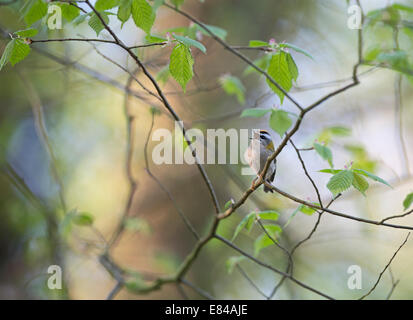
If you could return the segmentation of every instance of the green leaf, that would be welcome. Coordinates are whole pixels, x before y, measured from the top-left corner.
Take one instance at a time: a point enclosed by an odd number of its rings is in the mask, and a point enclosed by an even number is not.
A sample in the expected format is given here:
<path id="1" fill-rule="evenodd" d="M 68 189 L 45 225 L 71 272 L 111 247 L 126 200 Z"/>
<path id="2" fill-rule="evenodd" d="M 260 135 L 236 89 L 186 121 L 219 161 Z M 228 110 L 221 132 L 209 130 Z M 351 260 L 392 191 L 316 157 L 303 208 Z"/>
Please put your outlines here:
<path id="1" fill-rule="evenodd" d="M 402 71 L 410 68 L 409 67 L 408 56 L 406 52 L 401 50 L 394 50 L 390 52 L 381 52 L 376 58 L 376 60 L 382 63 L 388 64 L 391 68 L 397 71 Z"/>
<path id="2" fill-rule="evenodd" d="M 245 260 L 246 257 L 244 256 L 233 256 L 229 258 L 228 258 L 226 262 L 226 267 L 228 274 L 232 274 L 232 273 L 234 269 L 241 261 Z"/>
<path id="3" fill-rule="evenodd" d="M 190 38 L 173 34 L 173 36 L 175 39 L 189 47 L 192 46 L 196 47 L 204 53 L 206 53 L 206 49 L 204 45 L 201 43 L 197 41 Z"/>
<path id="4" fill-rule="evenodd" d="M 89 15 L 87 14 L 81 14 L 75 18 L 72 22 L 75 26 L 77 26 L 84 22 Z"/>
<path id="5" fill-rule="evenodd" d="M 410 207 L 413 202 L 413 193 L 409 193 L 404 200 L 403 203 L 404 210 L 406 210 Z"/>
<path id="6" fill-rule="evenodd" d="M 279 216 L 279 212 L 278 214 L 277 212 L 272 210 L 267 210 L 269 211 L 263 211 L 256 213 L 259 217 L 260 219 L 267 220 L 278 220 Z"/>
<path id="7" fill-rule="evenodd" d="M 303 54 L 308 57 L 312 59 L 314 59 L 311 54 L 306 51 L 305 50 L 298 47 L 292 44 L 288 43 L 283 43 L 279 44 L 279 47 L 284 48 L 289 48 L 295 51 Z"/>
<path id="8" fill-rule="evenodd" d="M 98 16 L 94 13 L 93 13 L 90 18 L 88 23 L 91 28 L 96 32 L 97 36 L 99 36 L 100 32 L 105 28 L 102 22 Z M 109 23 L 109 19 L 108 15 L 104 12 L 101 12 L 99 13 L 105 23 L 107 24 Z"/>
<path id="9" fill-rule="evenodd" d="M 129 230 L 130 231 L 139 232 L 143 234 L 150 234 L 152 230 L 150 226 L 147 221 L 141 218 L 135 217 L 130 217 L 125 220 L 124 225 L 125 229 Z"/>
<path id="10" fill-rule="evenodd" d="M 245 92 L 245 88 L 242 83 L 237 77 L 230 75 L 225 75 L 221 77 L 220 77 L 219 81 L 224 91 L 229 95 L 234 95 L 238 98 L 237 99 L 240 104 L 245 104 L 245 98 L 244 94 Z"/>
<path id="11" fill-rule="evenodd" d="M 314 143 L 313 148 L 314 146 L 315 151 L 325 160 L 330 164 L 330 167 L 333 167 L 333 157 L 331 149 L 325 146 L 318 143 Z"/>
<path id="12" fill-rule="evenodd" d="M 44 17 L 47 13 L 48 7 L 46 3 L 41 0 L 31 0 L 28 9 L 25 14 L 24 16 L 24 20 L 28 26 L 30 26 L 36 22 Z"/>
<path id="13" fill-rule="evenodd" d="M 290 69 L 290 66 L 288 62 L 288 58 L 287 58 L 289 54 L 284 52 L 285 51 L 281 51 L 272 55 L 272 56 L 267 72 L 276 83 L 287 93 L 292 87 L 293 73 Z M 281 105 L 283 103 L 284 93 L 267 78 L 267 83 L 272 90 L 279 96 Z"/>
<path id="14" fill-rule="evenodd" d="M 281 226 L 274 224 L 270 224 L 272 225 L 264 225 L 264 228 L 267 232 L 273 239 L 277 241 L 278 238 L 282 232 L 282 230 Z"/>
<path id="15" fill-rule="evenodd" d="M 156 76 L 156 80 L 164 84 L 168 81 L 171 74 L 170 73 L 169 69 L 169 65 L 167 65 L 161 69 L 157 74 Z"/>
<path id="16" fill-rule="evenodd" d="M 178 8 L 183 4 L 185 0 L 171 0 L 171 3 L 177 8 Z"/>
<path id="17" fill-rule="evenodd" d="M 280 227 L 276 225 L 265 225 L 264 227 L 272 238 L 272 239 L 265 233 L 261 234 L 255 241 L 254 244 L 254 255 L 257 257 L 261 250 L 269 246 L 274 245 L 274 241 L 273 240 L 277 241 L 277 237 L 280 232 L 282 231 L 281 227 Z"/>
<path id="18" fill-rule="evenodd" d="M 272 56 L 269 54 L 264 54 L 263 56 L 255 60 L 254 63 L 256 66 L 263 70 L 267 70 L 270 63 L 271 59 Z M 258 71 L 251 66 L 250 65 L 244 70 L 243 75 L 246 76 L 252 73 L 258 73 Z"/>
<path id="19" fill-rule="evenodd" d="M 250 231 L 256 216 L 255 217 L 255 212 L 253 212 L 245 216 L 237 226 L 235 230 L 234 234 L 231 241 L 234 241 L 235 239 L 238 235 L 244 228 L 248 231 Z"/>
<path id="20" fill-rule="evenodd" d="M 11 41 L 15 42 L 14 43 L 11 54 L 9 58 L 9 61 L 11 64 L 13 66 L 27 57 L 31 50 L 29 45 L 25 43 L 22 39 L 15 39 Z"/>
<path id="21" fill-rule="evenodd" d="M 162 37 L 151 35 L 146 35 L 145 40 L 145 42 L 149 44 L 158 43 L 162 43 L 167 41 L 168 40 Z"/>
<path id="22" fill-rule="evenodd" d="M 333 126 L 323 129 L 321 132 L 317 137 L 317 140 L 324 142 L 327 144 L 329 144 L 334 136 L 342 137 L 351 135 L 351 130 L 348 128 L 340 126 Z"/>
<path id="23" fill-rule="evenodd" d="M 70 22 L 72 21 L 79 16 L 80 12 L 80 10 L 78 7 L 71 5 L 67 3 L 59 2 L 61 3 L 57 3 L 60 8 L 61 8 L 62 12 L 62 17 L 66 20 Z M 52 4 L 54 3 L 49 3 L 49 5 Z"/>
<path id="24" fill-rule="evenodd" d="M 265 47 L 269 46 L 269 43 L 264 41 L 258 40 L 250 40 L 249 43 L 249 47 Z"/>
<path id="25" fill-rule="evenodd" d="M 224 210 L 226 210 L 230 208 L 231 207 L 232 207 L 233 202 L 234 201 L 230 200 L 226 202 L 224 206 Z"/>
<path id="26" fill-rule="evenodd" d="M 30 38 L 38 34 L 38 30 L 33 28 L 28 28 L 30 29 L 20 30 L 13 33 L 22 38 Z"/>
<path id="27" fill-rule="evenodd" d="M 315 211 L 316 213 L 316 209 L 313 208 L 305 205 L 301 205 L 299 208 L 299 211 L 305 214 L 311 216 Z M 319 205 L 318 203 L 315 205 Z"/>
<path id="28" fill-rule="evenodd" d="M 5 48 L 5 49 L 0 60 L 0 70 L 2 70 L 2 69 L 6 63 L 10 61 L 10 59 L 15 43 L 16 40 L 15 39 L 11 41 L 10 41 Z"/>
<path id="29" fill-rule="evenodd" d="M 286 111 L 282 110 L 272 110 L 269 123 L 271 128 L 275 131 L 282 137 L 286 131 L 290 128 L 292 124 L 292 120 L 290 119 L 289 115 Z"/>
<path id="30" fill-rule="evenodd" d="M 375 181 L 379 182 L 388 186 L 391 188 L 393 187 L 387 182 L 383 179 L 365 170 L 361 169 L 353 169 L 353 171 L 363 175 Z"/>
<path id="31" fill-rule="evenodd" d="M 296 81 L 298 77 L 299 74 L 297 66 L 293 58 L 290 54 L 287 54 L 287 61 L 289 70 L 293 80 Z"/>
<path id="32" fill-rule="evenodd" d="M 354 178 L 352 183 L 353 187 L 359 191 L 365 196 L 365 191 L 368 189 L 369 185 L 365 178 L 361 175 L 357 173 L 353 172 Z"/>
<path id="33" fill-rule="evenodd" d="M 224 29 L 216 26 L 204 24 L 205 27 L 214 35 L 222 40 L 224 40 L 224 42 L 227 35 L 227 31 Z M 198 25 L 196 25 L 197 30 L 198 30 L 203 34 L 207 36 L 210 36 L 210 34 L 204 29 Z"/>
<path id="34" fill-rule="evenodd" d="M 343 170 L 332 176 L 329 181 L 327 185 L 327 187 L 333 194 L 335 196 L 340 193 L 341 193 L 350 188 L 353 182 L 354 178 L 353 172 L 352 172 L 348 170 Z"/>
<path id="35" fill-rule="evenodd" d="M 248 108 L 250 109 L 245 109 L 242 113 L 240 117 L 254 117 L 256 118 L 261 117 L 268 113 L 272 111 L 272 109 L 266 109 L 252 108 Z"/>
<path id="36" fill-rule="evenodd" d="M 325 173 L 336 174 L 344 170 L 336 169 L 322 169 L 324 170 L 319 170 L 319 172 Z"/>
<path id="37" fill-rule="evenodd" d="M 329 129 L 332 134 L 336 136 L 341 136 L 343 137 L 351 135 L 351 129 L 347 128 L 348 127 L 338 126 L 333 126 L 329 128 Z"/>
<path id="38" fill-rule="evenodd" d="M 380 46 L 375 46 L 367 49 L 364 55 L 364 59 L 367 61 L 372 61 L 376 60 L 378 55 L 382 52 L 382 50 Z"/>
<path id="39" fill-rule="evenodd" d="M 103 11 L 108 10 L 119 5 L 120 0 L 97 0 L 97 1 L 95 5 L 95 9 L 98 11 Z"/>
<path id="40" fill-rule="evenodd" d="M 153 6 L 152 6 L 155 11 L 161 6 L 165 3 L 165 0 L 155 0 L 153 4 Z"/>
<path id="41" fill-rule="evenodd" d="M 392 5 L 393 8 L 398 10 L 405 11 L 411 13 L 413 13 L 413 7 L 407 6 L 402 4 L 396 3 Z"/>
<path id="42" fill-rule="evenodd" d="M 77 214 L 77 209 L 73 209 L 71 210 L 65 214 L 62 220 L 59 224 L 59 232 L 63 237 L 67 237 L 72 229 L 72 221 L 73 217 Z"/>
<path id="43" fill-rule="evenodd" d="M 169 69 L 172 76 L 181 86 L 185 93 L 186 84 L 192 79 L 193 75 L 193 66 L 194 62 L 192 57 L 191 52 L 189 47 L 182 43 L 178 43 L 173 49 L 171 54 L 170 59 Z"/>
<path id="44" fill-rule="evenodd" d="M 148 34 L 150 34 L 151 29 L 155 20 L 156 15 L 155 12 L 152 7 L 148 4 L 146 0 L 133 0 L 132 3 L 132 16 L 135 23 L 137 27 L 141 28 L 143 30 Z"/>
<path id="45" fill-rule="evenodd" d="M 89 213 L 85 212 L 81 212 L 73 216 L 72 220 L 74 224 L 81 226 L 89 226 L 93 224 L 94 220 L 93 216 Z"/>
<path id="46" fill-rule="evenodd" d="M 286 223 L 284 224 L 283 228 L 285 229 L 291 222 L 298 212 L 302 209 L 303 205 L 300 205 L 300 206 L 296 208 L 288 219 Z"/>
<path id="47" fill-rule="evenodd" d="M 141 293 L 143 291 L 148 287 L 141 275 L 137 274 L 136 273 L 132 279 L 125 282 L 125 288 L 130 291 L 133 292 Z"/>
<path id="48" fill-rule="evenodd" d="M 130 17 L 132 12 L 132 0 L 121 0 L 121 2 L 120 2 L 117 14 L 118 19 L 123 23 L 124 23 L 129 20 Z"/>

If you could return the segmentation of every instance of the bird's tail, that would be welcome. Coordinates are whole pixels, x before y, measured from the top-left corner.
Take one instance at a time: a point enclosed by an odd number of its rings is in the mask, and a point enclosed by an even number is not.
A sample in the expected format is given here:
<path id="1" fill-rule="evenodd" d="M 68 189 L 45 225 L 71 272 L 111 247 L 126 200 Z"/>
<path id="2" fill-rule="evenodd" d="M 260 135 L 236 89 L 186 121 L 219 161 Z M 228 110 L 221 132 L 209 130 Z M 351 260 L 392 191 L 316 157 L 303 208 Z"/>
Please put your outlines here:
<path id="1" fill-rule="evenodd" d="M 267 187 L 264 183 L 264 192 L 268 193 L 269 192 L 273 193 L 274 192 L 271 188 Z"/>

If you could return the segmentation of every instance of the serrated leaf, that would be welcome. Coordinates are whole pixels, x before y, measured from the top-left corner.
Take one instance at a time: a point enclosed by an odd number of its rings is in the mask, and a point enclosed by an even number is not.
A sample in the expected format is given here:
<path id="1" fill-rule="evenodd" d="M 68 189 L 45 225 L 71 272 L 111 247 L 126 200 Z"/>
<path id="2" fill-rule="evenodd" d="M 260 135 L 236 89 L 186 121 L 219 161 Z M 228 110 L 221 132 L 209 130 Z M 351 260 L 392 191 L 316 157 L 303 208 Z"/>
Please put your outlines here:
<path id="1" fill-rule="evenodd" d="M 185 36 L 181 36 L 174 34 L 173 35 L 173 36 L 175 39 L 189 47 L 192 46 L 194 46 L 200 50 L 204 53 L 206 53 L 206 49 L 204 45 L 201 43 L 195 40 Z"/>
<path id="2" fill-rule="evenodd" d="M 228 258 L 226 262 L 226 267 L 228 274 L 231 274 L 236 266 L 242 261 L 245 260 L 246 257 L 244 256 L 234 256 L 229 258 Z"/>
<path id="3" fill-rule="evenodd" d="M 272 55 L 267 71 L 270 77 L 286 92 L 290 90 L 292 86 L 292 80 L 293 78 L 288 66 L 287 56 L 288 54 L 282 51 L 281 51 Z M 280 103 L 282 104 L 284 99 L 284 93 L 268 79 L 266 79 L 267 83 L 272 90 L 278 95 L 280 99 Z"/>
<path id="4" fill-rule="evenodd" d="M 245 88 L 242 83 L 237 77 L 230 75 L 225 75 L 221 77 L 220 77 L 219 81 L 223 90 L 229 95 L 234 95 L 238 98 L 237 99 L 240 104 L 245 104 L 245 98 L 244 94 L 245 92 Z"/>
<path id="5" fill-rule="evenodd" d="M 170 58 L 169 70 L 172 76 L 181 86 L 185 93 L 186 85 L 192 78 L 193 76 L 193 66 L 194 62 L 191 53 L 190 49 L 185 44 L 179 43 L 173 48 Z"/>
<path id="6" fill-rule="evenodd" d="M 46 3 L 41 0 L 31 0 L 31 1 L 27 10 L 24 16 L 24 20 L 27 25 L 30 26 L 36 22 L 44 17 L 47 13 L 48 8 Z"/>
<path id="7" fill-rule="evenodd" d="M 365 170 L 361 169 L 353 169 L 353 171 L 363 175 L 375 181 L 379 182 L 388 186 L 391 188 L 393 187 L 387 182 L 383 179 Z"/>
<path id="8" fill-rule="evenodd" d="M 98 16 L 94 13 L 93 13 L 90 18 L 88 22 L 89 26 L 96 32 L 97 36 L 99 36 L 100 32 L 105 28 L 104 25 Z M 104 12 L 100 12 L 100 15 L 105 23 L 107 24 L 109 23 L 109 19 L 108 15 Z"/>
<path id="9" fill-rule="evenodd" d="M 315 151 L 325 160 L 329 163 L 332 168 L 333 166 L 333 157 L 331 149 L 326 146 L 322 145 L 318 143 L 314 143 L 313 148 L 314 146 Z"/>
<path id="10" fill-rule="evenodd" d="M 27 57 L 31 50 L 29 45 L 25 43 L 22 39 L 14 39 L 14 45 L 12 46 L 12 50 L 10 55 L 9 57 L 9 61 L 11 64 L 13 66 Z"/>
<path id="11" fill-rule="evenodd" d="M 97 0 L 95 5 L 95 9 L 99 11 L 103 11 L 111 9 L 119 5 L 120 0 Z"/>
<path id="12" fill-rule="evenodd" d="M 30 38 L 38 34 L 38 30 L 33 28 L 28 28 L 30 29 L 20 30 L 13 33 L 22 38 Z"/>
<path id="13" fill-rule="evenodd" d="M 132 12 L 132 0 L 121 0 L 118 8 L 117 15 L 118 19 L 123 23 L 124 23 L 129 20 L 130 17 Z"/>
<path id="14" fill-rule="evenodd" d="M 81 226 L 89 226 L 93 224 L 94 220 L 93 216 L 89 213 L 85 212 L 80 212 L 73 216 L 72 220 L 74 224 Z"/>
<path id="15" fill-rule="evenodd" d="M 148 34 L 150 34 L 151 29 L 155 20 L 156 15 L 155 12 L 152 7 L 148 4 L 146 0 L 133 0 L 132 3 L 132 16 L 136 26 L 140 28 Z"/>
<path id="16" fill-rule="evenodd" d="M 275 131 L 282 137 L 287 130 L 291 127 L 292 123 L 292 121 L 287 112 L 283 110 L 272 110 L 269 122 L 271 128 Z"/>
<path id="17" fill-rule="evenodd" d="M 285 48 L 289 48 L 297 52 L 301 53 L 310 58 L 313 59 L 312 55 L 303 49 L 296 46 L 292 44 L 288 43 L 283 43 L 278 45 L 280 46 L 278 47 Z"/>
<path id="18" fill-rule="evenodd" d="M 413 193 L 409 193 L 405 198 L 403 202 L 404 211 L 405 210 L 406 210 L 410 207 L 413 202 Z"/>
<path id="19" fill-rule="evenodd" d="M 62 17 L 69 22 L 71 22 L 75 19 L 80 15 L 80 9 L 77 7 L 73 5 L 66 3 L 61 2 L 56 4 L 61 8 L 62 12 Z"/>
<path id="20" fill-rule="evenodd" d="M 266 109 L 252 108 L 248 108 L 250 109 L 245 109 L 242 113 L 240 117 L 254 117 L 256 118 L 261 117 L 268 113 L 272 111 L 272 109 Z"/>
<path id="21" fill-rule="evenodd" d="M 352 183 L 353 187 L 359 191 L 365 196 L 365 191 L 368 189 L 369 185 L 365 178 L 361 175 L 357 173 L 353 172 L 354 178 Z"/>
<path id="22" fill-rule="evenodd" d="M 297 66 L 292 56 L 288 52 L 287 57 L 287 61 L 289 70 L 293 80 L 296 81 L 298 77 L 299 74 Z"/>
<path id="23" fill-rule="evenodd" d="M 264 41 L 258 40 L 250 40 L 249 43 L 249 47 L 264 47 L 269 46 L 269 43 Z"/>
<path id="24" fill-rule="evenodd" d="M 354 178 L 353 172 L 352 172 L 348 170 L 343 170 L 336 174 L 331 177 L 327 185 L 327 188 L 332 192 L 334 196 L 345 191 L 350 188 L 353 182 Z"/>

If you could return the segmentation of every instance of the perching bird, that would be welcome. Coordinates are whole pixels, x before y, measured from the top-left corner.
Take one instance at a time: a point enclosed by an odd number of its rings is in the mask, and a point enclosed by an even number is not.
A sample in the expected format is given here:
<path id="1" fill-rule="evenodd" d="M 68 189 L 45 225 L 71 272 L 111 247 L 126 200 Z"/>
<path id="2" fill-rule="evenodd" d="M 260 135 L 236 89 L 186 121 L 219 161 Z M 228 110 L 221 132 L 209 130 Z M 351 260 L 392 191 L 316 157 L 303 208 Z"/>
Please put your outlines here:
<path id="1" fill-rule="evenodd" d="M 244 157 L 248 163 L 251 168 L 259 175 L 260 175 L 264 167 L 268 157 L 273 154 L 275 150 L 273 141 L 270 134 L 265 130 L 260 130 L 254 132 L 251 142 L 244 155 Z M 271 184 L 274 179 L 276 171 L 276 158 L 270 164 L 265 176 L 265 181 Z M 264 184 L 264 192 L 274 192 Z M 254 180 L 254 181 L 258 178 L 255 178 Z"/>

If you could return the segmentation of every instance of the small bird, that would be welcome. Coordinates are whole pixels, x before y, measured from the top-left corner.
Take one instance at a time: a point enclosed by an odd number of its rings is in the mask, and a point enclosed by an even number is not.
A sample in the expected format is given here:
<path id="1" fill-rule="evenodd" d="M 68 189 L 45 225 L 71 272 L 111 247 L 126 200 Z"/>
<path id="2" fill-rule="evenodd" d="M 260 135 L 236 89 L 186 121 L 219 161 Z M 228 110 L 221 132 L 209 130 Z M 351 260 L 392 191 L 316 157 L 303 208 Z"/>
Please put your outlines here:
<path id="1" fill-rule="evenodd" d="M 260 175 L 269 156 L 273 154 L 275 150 L 273 141 L 270 134 L 265 130 L 260 130 L 253 133 L 253 138 L 249 138 L 252 140 L 244 155 L 244 157 L 248 163 L 251 168 L 257 173 L 257 176 Z M 271 184 L 274 179 L 276 171 L 276 158 L 270 164 L 265 176 L 265 181 Z M 273 193 L 273 190 L 268 187 L 264 184 L 264 191 Z M 254 183 L 257 178 L 255 178 L 253 182 Z"/>

